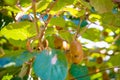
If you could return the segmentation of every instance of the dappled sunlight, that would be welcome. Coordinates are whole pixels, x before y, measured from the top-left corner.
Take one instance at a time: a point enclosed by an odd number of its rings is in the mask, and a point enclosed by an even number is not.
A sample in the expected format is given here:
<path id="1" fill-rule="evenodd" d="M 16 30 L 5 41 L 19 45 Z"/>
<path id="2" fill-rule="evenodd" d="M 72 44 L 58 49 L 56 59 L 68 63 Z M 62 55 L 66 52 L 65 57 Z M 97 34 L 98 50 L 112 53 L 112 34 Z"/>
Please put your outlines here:
<path id="1" fill-rule="evenodd" d="M 116 80 L 120 79 L 120 21 L 120 0 L 0 0 L 0 58 L 0 80 L 58 80 Z"/>

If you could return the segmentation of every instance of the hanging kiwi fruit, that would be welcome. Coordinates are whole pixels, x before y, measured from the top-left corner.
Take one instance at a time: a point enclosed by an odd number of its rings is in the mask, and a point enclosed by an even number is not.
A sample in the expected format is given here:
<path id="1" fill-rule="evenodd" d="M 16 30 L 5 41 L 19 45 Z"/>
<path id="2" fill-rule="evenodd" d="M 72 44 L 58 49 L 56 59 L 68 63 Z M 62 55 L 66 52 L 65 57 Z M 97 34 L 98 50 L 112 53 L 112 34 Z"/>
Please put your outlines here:
<path id="1" fill-rule="evenodd" d="M 102 77 L 103 80 L 110 80 L 109 74 L 107 72 L 103 72 Z"/>
<path id="2" fill-rule="evenodd" d="M 101 64 L 103 61 L 102 57 L 97 57 L 96 62 L 96 63 Z"/>
<path id="3" fill-rule="evenodd" d="M 54 35 L 54 45 L 56 49 L 61 49 L 67 51 L 65 50 L 69 50 L 69 44 L 66 42 L 68 41 L 66 41 L 60 37 L 56 35 Z"/>
<path id="4" fill-rule="evenodd" d="M 48 44 L 49 44 L 47 39 L 44 39 L 42 42 L 42 44 L 44 48 L 48 48 Z"/>
<path id="5" fill-rule="evenodd" d="M 81 43 L 77 40 L 73 40 L 70 44 L 70 53 L 72 56 L 72 62 L 76 64 L 79 64 L 83 59 L 83 54 L 82 47 Z"/>
<path id="6" fill-rule="evenodd" d="M 54 45 L 56 49 L 62 49 L 63 41 L 63 39 L 56 35 L 54 35 Z"/>
<path id="7" fill-rule="evenodd" d="M 79 64 L 83 59 L 84 54 L 83 56 L 82 46 L 81 43 L 77 40 L 76 39 L 74 40 L 69 44 L 64 40 L 60 37 L 56 35 L 53 37 L 55 37 L 54 40 L 54 44 L 56 49 L 60 49 L 65 51 L 66 52 L 66 56 L 69 63 L 72 63 Z"/>

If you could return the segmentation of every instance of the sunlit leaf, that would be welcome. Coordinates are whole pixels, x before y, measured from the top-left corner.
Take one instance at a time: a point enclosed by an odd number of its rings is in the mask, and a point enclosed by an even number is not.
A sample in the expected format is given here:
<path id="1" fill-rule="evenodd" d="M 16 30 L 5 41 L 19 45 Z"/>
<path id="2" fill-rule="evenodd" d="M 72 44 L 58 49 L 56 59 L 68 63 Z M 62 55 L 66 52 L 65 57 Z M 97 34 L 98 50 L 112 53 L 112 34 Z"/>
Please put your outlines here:
<path id="1" fill-rule="evenodd" d="M 119 79 L 119 70 L 117 70 L 116 66 L 120 66 L 120 41 L 119 37 L 120 31 L 120 11 L 119 0 L 0 0 L 0 58 L 0 80 L 4 79 L 5 80 L 9 79 L 14 80 L 22 80 L 19 75 L 23 74 L 22 75 L 23 80 L 26 80 L 30 78 L 34 80 L 38 79 L 45 80 L 104 80 L 115 79 Z M 30 75 L 25 75 L 28 70 L 22 68 L 26 68 L 29 66 L 29 62 L 33 57 L 34 59 L 33 63 L 31 67 L 32 69 Z M 85 55 L 80 58 L 77 56 L 80 55 L 82 50 L 78 47 L 81 47 L 79 43 L 74 43 L 77 41 L 76 37 L 79 37 L 80 41 L 83 45 L 83 50 Z M 36 29 L 36 22 L 39 28 L 39 32 L 37 35 Z M 38 39 L 27 41 L 27 39 L 31 39 L 34 37 Z M 13 78 L 11 79 L 9 75 L 12 75 Z M 48 20 L 50 14 L 52 17 Z M 26 51 L 26 48 L 32 52 Z M 33 7 L 33 3 L 35 3 L 35 7 Z M 83 57 L 83 60 L 81 64 L 80 63 Z M 75 52 L 80 53 L 80 54 L 76 54 Z M 41 15 L 45 15 L 42 18 Z M 78 48 L 75 48 L 77 44 Z M 18 65 L 19 67 L 13 67 Z M 22 14 L 20 16 L 17 14 Z M 106 69 L 108 73 L 110 74 L 106 73 Z M 16 18 L 19 16 L 19 19 Z M 21 67 L 25 65 L 25 67 Z M 108 78 L 104 77 L 106 77 L 106 74 Z M 25 10 L 30 9 L 27 11 Z M 36 18 L 35 14 L 36 12 Z M 78 33 L 78 35 L 75 34 Z M 47 22 L 47 27 L 46 25 Z"/>
<path id="2" fill-rule="evenodd" d="M 32 0 L 20 0 L 20 5 L 25 7 L 31 4 Z"/>
<path id="3" fill-rule="evenodd" d="M 9 39 L 10 38 L 16 40 L 24 40 L 30 37 L 31 37 L 36 34 L 36 31 L 34 30 L 36 30 L 33 24 L 34 23 L 28 22 L 19 22 L 17 23 L 12 23 L 8 25 L 1 30 L 1 34 L 7 38 Z"/>
<path id="4" fill-rule="evenodd" d="M 92 52 L 91 57 L 96 58 L 96 57 L 100 57 L 100 54 L 98 53 L 93 53 Z"/>
<path id="5" fill-rule="evenodd" d="M 12 6 L 5 6 L 7 7 L 2 8 L 7 10 L 10 11 L 14 11 L 12 12 L 16 13 L 20 12 L 19 8 L 18 8 L 15 6 L 10 7 Z"/>
<path id="6" fill-rule="evenodd" d="M 12 77 L 13 79 L 13 75 L 10 75 L 9 74 L 5 75 L 2 79 L 3 80 L 11 80 Z"/>
<path id="7" fill-rule="evenodd" d="M 17 0 L 11 0 L 13 1 L 8 0 L 4 0 L 4 1 L 7 5 L 11 5 L 12 6 L 16 4 L 17 2 Z"/>
<path id="8" fill-rule="evenodd" d="M 69 12 L 72 16 L 76 17 L 80 17 L 84 15 L 85 14 L 85 10 L 83 10 L 79 11 L 73 8 L 65 8 L 62 10 Z"/>
<path id="9" fill-rule="evenodd" d="M 41 0 L 37 2 L 37 11 L 41 12 L 43 10 L 47 9 L 47 8 L 49 4 L 52 0 Z"/>
<path id="10" fill-rule="evenodd" d="M 41 79 L 46 80 L 65 80 L 67 73 L 67 63 L 64 53 L 59 50 L 51 49 L 53 50 L 48 51 L 50 50 L 44 50 L 39 54 L 38 55 L 35 60 L 33 66 L 34 71 L 36 75 L 40 77 Z"/>
<path id="11" fill-rule="evenodd" d="M 91 76 L 91 80 L 99 79 L 99 80 L 103 79 L 100 77 L 102 77 L 102 73 L 96 73 L 98 74 L 93 74 L 95 75 Z"/>
<path id="12" fill-rule="evenodd" d="M 97 14 L 92 14 L 89 16 L 89 20 L 92 22 L 93 22 L 97 21 L 101 19 L 101 16 Z"/>
<path id="13" fill-rule="evenodd" d="M 68 1 L 70 0 L 58 0 L 57 2 L 50 12 L 50 14 L 54 14 L 59 13 L 57 12 L 61 10 L 66 6 L 71 4 L 75 1 L 74 0 Z"/>
<path id="14" fill-rule="evenodd" d="M 107 38 L 106 36 L 105 41 L 109 42 L 113 42 L 114 38 L 111 36 L 108 37 Z"/>

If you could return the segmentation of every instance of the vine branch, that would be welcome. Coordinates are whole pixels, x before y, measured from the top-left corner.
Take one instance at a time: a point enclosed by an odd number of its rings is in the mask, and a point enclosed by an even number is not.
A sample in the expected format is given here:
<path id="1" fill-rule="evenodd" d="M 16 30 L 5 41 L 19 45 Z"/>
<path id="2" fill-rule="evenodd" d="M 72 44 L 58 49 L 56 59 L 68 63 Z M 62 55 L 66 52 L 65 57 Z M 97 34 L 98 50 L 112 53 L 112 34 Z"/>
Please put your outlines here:
<path id="1" fill-rule="evenodd" d="M 52 3 L 50 3 L 50 7 L 45 10 L 45 11 L 41 16 L 43 19 L 43 16 L 50 12 L 55 5 L 58 1 L 59 0 L 54 0 L 54 2 Z"/>
<path id="2" fill-rule="evenodd" d="M 45 21 L 44 22 L 44 26 L 43 24 L 40 28 L 40 32 L 39 29 L 37 22 L 36 11 L 36 0 L 32 0 L 32 6 L 34 17 L 34 22 L 36 29 L 37 35 L 36 36 L 29 39 L 28 40 L 26 45 L 27 49 L 31 52 L 33 51 L 30 45 L 32 40 L 32 42 L 37 39 L 39 40 L 38 44 L 36 48 L 40 50 L 43 50 L 44 48 L 42 42 L 43 36 L 44 38 L 45 31 L 47 28 L 47 26 L 49 22 L 52 17 L 52 15 L 49 15 L 47 20 Z M 57 2 L 59 0 L 55 0 L 55 1 L 51 3 L 49 8 L 45 9 L 47 10 L 39 17 L 44 18 L 42 17 L 50 12 L 50 11 L 54 6 Z"/>
<path id="3" fill-rule="evenodd" d="M 79 22 L 76 34 L 75 35 L 75 40 L 77 38 L 80 31 L 80 25 L 81 21 L 79 21 Z M 81 19 L 81 18 L 80 17 L 80 19 Z"/>
<path id="4" fill-rule="evenodd" d="M 39 30 L 37 22 L 36 11 L 36 0 L 32 0 L 32 6 L 34 17 L 34 26 L 35 24 L 37 34 L 39 35 Z"/>
<path id="5" fill-rule="evenodd" d="M 115 37 L 113 43 L 112 41 L 112 45 L 115 44 L 116 41 L 120 38 L 120 34 Z"/>
<path id="6" fill-rule="evenodd" d="M 32 70 L 32 65 L 34 61 L 35 57 L 31 58 L 26 64 L 28 65 L 27 73 L 25 74 L 30 75 Z"/>
<path id="7" fill-rule="evenodd" d="M 42 45 L 42 40 L 44 36 L 45 32 L 47 28 L 47 26 L 49 22 L 52 17 L 52 15 L 49 15 L 47 20 L 45 21 L 44 22 L 44 26 L 41 26 L 41 30 L 39 34 L 39 39 L 38 48 L 40 48 L 40 50 L 41 50 L 43 46 Z M 55 5 L 56 4 L 58 0 L 55 0 L 55 1 L 51 3 L 49 8 L 47 8 L 45 12 L 41 15 L 41 17 L 42 19 L 44 15 L 48 14 Z"/>

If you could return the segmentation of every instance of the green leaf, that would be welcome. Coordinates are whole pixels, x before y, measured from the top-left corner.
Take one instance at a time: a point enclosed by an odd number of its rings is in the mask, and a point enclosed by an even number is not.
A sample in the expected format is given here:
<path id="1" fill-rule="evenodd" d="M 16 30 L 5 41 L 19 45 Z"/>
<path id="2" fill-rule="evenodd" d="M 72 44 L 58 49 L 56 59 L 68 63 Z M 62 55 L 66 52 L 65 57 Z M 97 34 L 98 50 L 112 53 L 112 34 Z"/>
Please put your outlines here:
<path id="1" fill-rule="evenodd" d="M 13 6 L 11 7 L 11 6 L 6 6 L 6 7 L 4 7 L 3 9 L 9 10 L 8 11 L 13 11 L 14 13 L 17 13 L 20 12 L 19 8 L 15 6 Z M 9 14 L 9 15 L 11 15 Z M 10 12 L 9 12 L 10 13 Z"/>
<path id="2" fill-rule="evenodd" d="M 78 1 L 83 5 L 85 5 L 83 6 L 89 9 L 91 9 L 91 5 L 87 2 L 84 0 L 80 0 Z M 77 1 L 79 0 L 77 0 L 75 0 Z"/>
<path id="3" fill-rule="evenodd" d="M 90 80 L 90 76 L 88 76 L 88 70 L 86 66 L 76 65 L 77 64 L 72 64 L 72 65 L 70 69 L 70 73 L 75 79 L 76 80 L 76 79 L 79 80 Z M 86 75 L 87 75 L 87 76 L 86 77 Z"/>
<path id="4" fill-rule="evenodd" d="M 26 46 L 26 41 L 25 40 L 23 41 L 24 40 L 19 40 L 9 39 L 10 44 L 13 44 L 11 45 L 18 47 L 26 49 L 24 48 L 26 48 L 25 44 Z"/>
<path id="5" fill-rule="evenodd" d="M 4 0 L 4 1 L 7 5 L 11 5 L 12 6 L 16 5 L 17 1 L 18 0 Z"/>
<path id="6" fill-rule="evenodd" d="M 54 49 L 53 49 L 49 51 L 48 50 L 44 50 L 39 54 L 38 55 L 35 60 L 33 64 L 33 68 L 36 75 L 38 76 L 43 80 L 65 80 L 67 73 L 67 63 L 64 53 L 62 51 Z"/>
<path id="7" fill-rule="evenodd" d="M 65 24 L 66 27 L 70 27 L 75 28 L 77 27 L 73 21 L 66 21 Z"/>
<path id="8" fill-rule="evenodd" d="M 20 67 L 10 66 L 12 67 L 0 68 L 0 79 L 4 77 L 2 76 L 7 76 L 7 74 L 14 75 L 19 73 L 21 69 L 21 67 Z M 7 80 L 13 80 L 11 79 L 4 79 Z M 18 79 L 17 78 L 17 80 L 18 80 Z"/>
<path id="9" fill-rule="evenodd" d="M 110 62 L 114 65 L 112 66 L 120 66 L 120 60 L 119 62 L 120 58 L 120 51 L 119 53 L 113 56 L 112 55 L 109 61 Z"/>
<path id="10" fill-rule="evenodd" d="M 33 0 L 20 0 L 20 5 L 25 7 L 30 5 L 32 1 Z"/>
<path id="11" fill-rule="evenodd" d="M 65 31 L 59 31 L 59 35 L 65 40 L 69 42 L 73 40 L 72 39 L 73 35 L 69 32 Z"/>
<path id="12" fill-rule="evenodd" d="M 3 12 L 5 13 L 0 13 L 0 22 L 1 20 L 0 25 L 0 30 L 6 25 L 7 25 L 11 22 L 13 22 L 13 18 L 12 18 L 7 15 L 7 11 Z"/>
<path id="13" fill-rule="evenodd" d="M 83 33 L 82 37 L 87 38 L 85 39 L 89 39 L 93 41 L 98 41 L 100 38 L 100 31 L 99 30 L 94 28 L 92 28 L 88 29 L 85 33 Z"/>
<path id="14" fill-rule="evenodd" d="M 54 36 L 47 36 L 46 38 L 48 41 L 50 49 L 51 48 L 55 48 L 54 43 Z"/>
<path id="15" fill-rule="evenodd" d="M 44 10 L 48 7 L 49 3 L 53 0 L 39 0 L 41 1 L 37 2 L 37 11 L 38 11 L 40 12 Z"/>
<path id="16" fill-rule="evenodd" d="M 71 4 L 73 4 L 74 0 L 68 1 L 70 0 L 58 0 L 57 2 L 50 12 L 50 14 L 54 14 L 53 15 L 57 13 L 59 13 L 57 12 L 61 10 L 66 6 L 67 6 Z"/>
<path id="17" fill-rule="evenodd" d="M 0 58 L 3 58 L 10 57 L 8 58 L 18 56 L 25 50 L 15 50 L 17 51 L 13 50 L 4 50 L 5 54 L 3 57 Z"/>
<path id="18" fill-rule="evenodd" d="M 48 27 L 45 33 L 45 37 L 52 36 L 52 35 L 57 33 L 57 31 L 52 27 Z"/>
<path id="19" fill-rule="evenodd" d="M 4 75 L 2 79 L 3 80 L 11 80 L 13 76 L 14 75 L 12 75 L 6 74 L 8 75 Z"/>
<path id="20" fill-rule="evenodd" d="M 6 66 L 6 64 L 11 63 L 9 62 L 14 62 L 16 66 L 20 66 L 24 63 L 30 60 L 32 57 L 36 56 L 36 52 L 31 53 L 28 51 L 16 50 L 18 51 L 11 51 L 9 50 L 4 52 L 6 52 L 6 55 L 2 57 L 3 61 L 7 59 L 9 59 L 8 62 L 8 63 L 3 63 L 5 64 L 1 66 Z"/>
<path id="21" fill-rule="evenodd" d="M 90 4 L 95 8 L 95 10 L 99 12 L 99 13 L 112 12 L 113 7 L 114 5 L 112 1 L 113 0 L 90 0 Z"/>
<path id="22" fill-rule="evenodd" d="M 36 52 L 30 53 L 29 51 L 25 51 L 20 54 L 21 55 L 11 57 L 11 60 L 16 63 L 16 66 L 20 66 L 24 63 L 28 61 L 36 55 Z"/>
<path id="23" fill-rule="evenodd" d="M 102 18 L 101 18 L 103 26 L 105 24 L 110 26 L 111 28 L 111 26 L 116 27 L 120 27 L 120 22 L 119 24 L 120 20 L 120 12 L 116 14 L 111 13 L 107 13 L 101 14 Z"/>
<path id="24" fill-rule="evenodd" d="M 20 77 L 16 76 L 17 77 L 14 77 L 10 80 L 22 80 Z"/>
<path id="25" fill-rule="evenodd" d="M 16 40 L 25 40 L 30 37 L 34 36 L 36 34 L 36 30 L 32 22 L 30 22 L 24 21 L 26 22 L 22 22 L 12 23 L 8 25 L 1 30 L 1 34 L 7 38 L 9 39 L 10 38 Z"/>
<path id="26" fill-rule="evenodd" d="M 55 26 L 53 25 L 63 27 L 65 26 L 65 20 L 61 17 L 53 17 L 50 21 L 49 26 Z"/>
<path id="27" fill-rule="evenodd" d="M 115 44 L 120 47 L 120 39 L 119 39 L 117 40 L 116 40 Z"/>

